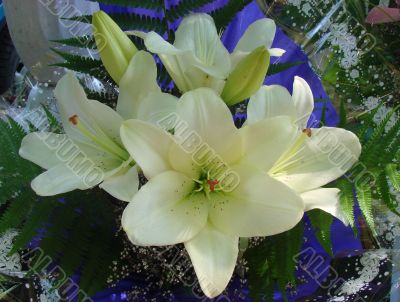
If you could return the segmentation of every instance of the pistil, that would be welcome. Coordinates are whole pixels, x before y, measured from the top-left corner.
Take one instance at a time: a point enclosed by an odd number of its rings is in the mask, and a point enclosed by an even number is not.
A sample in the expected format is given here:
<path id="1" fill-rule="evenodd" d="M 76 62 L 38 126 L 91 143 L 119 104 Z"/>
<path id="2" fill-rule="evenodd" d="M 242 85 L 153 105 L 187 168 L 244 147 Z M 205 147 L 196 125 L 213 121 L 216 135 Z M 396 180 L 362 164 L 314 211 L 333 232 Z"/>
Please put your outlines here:
<path id="1" fill-rule="evenodd" d="M 126 161 L 129 157 L 128 153 L 115 144 L 114 142 L 107 137 L 106 137 L 102 140 L 97 136 L 93 134 L 90 130 L 81 123 L 79 118 L 78 115 L 74 115 L 69 118 L 69 122 L 73 125 L 86 137 L 94 142 L 99 146 L 106 151 L 111 154 L 113 154 L 120 158 L 122 160 Z"/>

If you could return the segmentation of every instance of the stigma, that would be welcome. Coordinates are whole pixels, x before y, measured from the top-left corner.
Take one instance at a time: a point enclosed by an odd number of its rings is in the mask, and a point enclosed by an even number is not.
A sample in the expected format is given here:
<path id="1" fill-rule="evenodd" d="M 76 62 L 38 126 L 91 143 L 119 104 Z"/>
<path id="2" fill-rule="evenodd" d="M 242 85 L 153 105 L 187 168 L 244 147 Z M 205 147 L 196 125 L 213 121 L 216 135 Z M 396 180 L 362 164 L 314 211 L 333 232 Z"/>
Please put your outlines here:
<path id="1" fill-rule="evenodd" d="M 313 136 L 312 135 L 312 133 L 311 128 L 307 128 L 302 131 L 302 132 L 308 136 L 309 137 Z"/>
<path id="2" fill-rule="evenodd" d="M 207 185 L 208 183 L 211 192 L 215 191 L 215 186 L 219 184 L 219 181 L 217 180 L 207 180 Z"/>
<path id="3" fill-rule="evenodd" d="M 74 114 L 76 115 L 74 115 L 70 117 L 69 116 L 69 120 L 68 118 L 69 122 L 75 126 L 78 124 L 78 115 Z"/>

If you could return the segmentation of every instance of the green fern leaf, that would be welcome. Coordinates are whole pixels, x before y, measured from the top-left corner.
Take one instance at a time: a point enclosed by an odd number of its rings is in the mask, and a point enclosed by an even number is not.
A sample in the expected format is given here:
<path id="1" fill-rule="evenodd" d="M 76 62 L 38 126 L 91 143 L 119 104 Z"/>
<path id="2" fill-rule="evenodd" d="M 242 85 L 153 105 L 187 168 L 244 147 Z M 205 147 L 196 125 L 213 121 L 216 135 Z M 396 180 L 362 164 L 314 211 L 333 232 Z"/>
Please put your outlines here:
<path id="1" fill-rule="evenodd" d="M 383 172 L 378 176 L 377 183 L 378 189 L 380 196 L 380 198 L 387 207 L 390 210 L 397 215 L 400 216 L 400 214 L 397 210 L 398 204 L 395 199 L 390 192 L 390 190 L 387 177 L 385 172 Z"/>
<path id="2" fill-rule="evenodd" d="M 341 179 L 336 182 L 337 186 L 340 190 L 339 199 L 340 197 L 340 206 L 343 213 L 346 219 L 349 223 L 355 232 L 356 231 L 355 226 L 355 224 L 354 219 L 355 221 L 354 212 L 354 198 L 353 187 L 351 183 L 345 179 Z"/>
<path id="3" fill-rule="evenodd" d="M 397 168 L 398 168 L 396 164 L 387 164 L 385 168 L 386 175 L 388 176 L 394 188 L 398 191 L 400 191 L 400 173 Z"/>
<path id="4" fill-rule="evenodd" d="M 56 43 L 60 44 L 79 48 L 83 48 L 96 49 L 96 43 L 94 37 L 95 36 L 88 35 L 84 35 L 86 36 L 74 37 L 66 39 L 56 40 L 52 40 L 50 41 Z"/>
<path id="5" fill-rule="evenodd" d="M 240 11 L 247 5 L 252 1 L 250 0 L 229 0 L 229 2 L 223 7 L 212 12 L 211 11 L 211 16 L 212 16 L 215 22 L 218 32 L 219 32 L 227 27 L 231 22 L 237 14 Z"/>
<path id="6" fill-rule="evenodd" d="M 89 0 L 92 1 L 99 2 L 105 4 L 124 6 L 132 8 L 141 8 L 153 10 L 157 12 L 161 12 L 163 10 L 164 6 L 164 1 L 162 0 L 100 0 L 102 1 Z"/>
<path id="7" fill-rule="evenodd" d="M 171 6 L 167 12 L 166 11 L 166 16 L 168 21 L 172 22 L 193 12 L 197 9 L 198 9 L 207 4 L 214 2 L 214 0 L 181 0 L 178 5 Z"/>
<path id="8" fill-rule="evenodd" d="M 379 123 L 374 130 L 364 146 L 363 147 L 363 151 L 360 157 L 360 161 L 364 163 L 364 164 L 368 166 L 372 166 L 376 164 L 376 159 L 379 158 L 379 155 L 382 151 L 382 145 L 388 144 L 387 140 L 382 139 L 386 137 L 385 135 L 385 128 L 393 115 L 397 112 L 397 107 L 387 114 L 385 118 Z M 388 139 L 392 139 L 391 131 L 389 131 L 390 135 Z M 397 135 L 396 131 L 393 135 Z M 396 130 L 393 126 L 392 129 Z"/>
<path id="9" fill-rule="evenodd" d="M 92 59 L 92 58 L 75 55 L 54 49 L 51 49 L 66 61 L 62 63 L 51 64 L 54 66 L 62 67 L 79 72 L 87 74 L 109 83 L 115 85 L 115 83 L 109 75 L 100 60 Z"/>
<path id="10" fill-rule="evenodd" d="M 267 76 L 269 76 L 282 72 L 291 68 L 292 67 L 300 65 L 304 63 L 303 61 L 296 61 L 296 62 L 278 63 L 272 64 L 268 67 Z"/>
<path id="11" fill-rule="evenodd" d="M 154 17 L 132 13 L 109 13 L 110 17 L 124 30 L 133 30 L 150 31 L 154 31 L 161 34 L 165 33 L 167 29 L 165 24 L 162 19 Z M 92 23 L 92 15 L 86 15 L 84 16 L 79 16 L 68 18 L 68 20 L 75 21 L 79 21 L 83 23 Z"/>
<path id="12" fill-rule="evenodd" d="M 372 196 L 371 187 L 368 185 L 362 185 L 360 186 L 356 186 L 356 191 L 358 203 L 367 223 L 371 230 L 375 233 L 375 228 L 373 215 L 372 210 Z"/>
<path id="13" fill-rule="evenodd" d="M 310 219 L 311 224 L 314 229 L 316 233 L 316 236 L 319 242 L 326 252 L 331 256 L 333 256 L 332 244 L 331 239 L 331 226 L 333 222 L 333 216 L 321 210 L 313 210 L 306 213 Z"/>

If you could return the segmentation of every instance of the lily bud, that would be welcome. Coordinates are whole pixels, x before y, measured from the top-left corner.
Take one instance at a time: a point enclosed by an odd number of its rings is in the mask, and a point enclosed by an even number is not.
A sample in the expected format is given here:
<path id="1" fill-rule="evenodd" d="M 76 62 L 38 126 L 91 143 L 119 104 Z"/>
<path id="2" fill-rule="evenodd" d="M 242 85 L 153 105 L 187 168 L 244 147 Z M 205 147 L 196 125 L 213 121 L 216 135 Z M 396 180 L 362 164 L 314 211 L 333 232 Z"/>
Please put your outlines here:
<path id="1" fill-rule="evenodd" d="M 92 19 L 93 30 L 96 43 L 101 59 L 106 69 L 115 82 L 116 82 L 118 85 L 127 68 L 131 59 L 135 55 L 138 50 L 130 39 L 112 19 L 104 11 L 99 11 L 94 13 Z"/>
<path id="2" fill-rule="evenodd" d="M 239 62 L 233 71 L 229 76 L 226 82 L 221 96 L 227 105 L 233 105 L 246 99 L 253 95 L 260 88 L 264 81 L 269 66 L 270 58 L 268 50 L 263 46 L 257 48 Z"/>

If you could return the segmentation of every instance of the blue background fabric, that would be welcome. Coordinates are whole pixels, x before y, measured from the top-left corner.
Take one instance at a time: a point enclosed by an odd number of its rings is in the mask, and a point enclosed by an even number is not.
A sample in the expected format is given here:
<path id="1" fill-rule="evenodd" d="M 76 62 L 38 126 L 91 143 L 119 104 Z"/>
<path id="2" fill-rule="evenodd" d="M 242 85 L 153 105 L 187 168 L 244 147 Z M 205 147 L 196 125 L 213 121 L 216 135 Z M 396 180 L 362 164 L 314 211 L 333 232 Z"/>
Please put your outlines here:
<path id="1" fill-rule="evenodd" d="M 314 113 L 315 119 L 320 119 L 323 106 L 326 104 L 326 122 L 327 126 L 336 126 L 339 120 L 338 116 L 319 78 L 310 65 L 307 56 L 302 52 L 301 48 L 292 41 L 282 30 L 278 28 L 273 45 L 273 47 L 278 47 L 286 50 L 286 53 L 280 58 L 273 58 L 272 63 L 280 63 L 302 61 L 303 64 L 293 67 L 281 73 L 268 77 L 264 83 L 268 85 L 275 84 L 284 85 L 291 93 L 294 77 L 299 76 L 303 78 L 308 82 L 312 89 L 315 99 L 322 100 L 316 103 Z M 265 17 L 265 16 L 254 0 L 242 11 L 238 14 L 223 34 L 222 39 L 228 50 L 232 51 L 242 35 L 249 25 L 255 21 Z M 354 237 L 352 229 L 343 225 L 340 221 L 335 220 L 332 227 L 332 232 L 333 250 L 335 255 L 339 256 L 345 253 L 362 249 L 361 241 Z M 312 249 L 323 259 L 323 264 L 318 269 L 319 281 L 323 280 L 329 272 L 328 268 L 332 260 L 320 245 L 314 235 L 313 231 L 307 218 L 305 218 L 305 238 L 303 246 L 303 252 Z M 126 292 L 134 285 L 139 285 L 142 281 L 132 278 L 120 282 L 116 287 L 102 291 L 93 297 L 94 302 L 127 301 L 127 297 Z M 307 281 L 302 284 L 298 285 L 296 292 L 291 296 L 289 294 L 289 301 L 295 301 L 301 298 L 308 297 L 318 290 L 319 286 L 313 277 L 299 271 L 298 275 L 303 277 Z M 101 9 L 107 12 L 134 12 L 158 17 L 162 17 L 162 12 L 154 14 L 153 12 L 144 9 L 138 10 L 134 10 L 116 6 L 106 5 L 101 5 Z M 177 289 L 174 293 L 176 297 L 176 301 L 201 301 L 188 297 L 181 289 Z M 216 1 L 212 4 L 205 6 L 199 11 L 208 12 L 224 5 L 227 1 L 224 0 L 220 1 Z M 274 301 L 284 301 L 281 295 L 277 290 L 274 296 Z M 228 292 L 235 288 L 236 279 L 229 285 Z M 176 5 L 179 1 L 169 1 L 169 5 Z M 151 293 L 152 297 L 156 297 L 158 293 Z"/>

